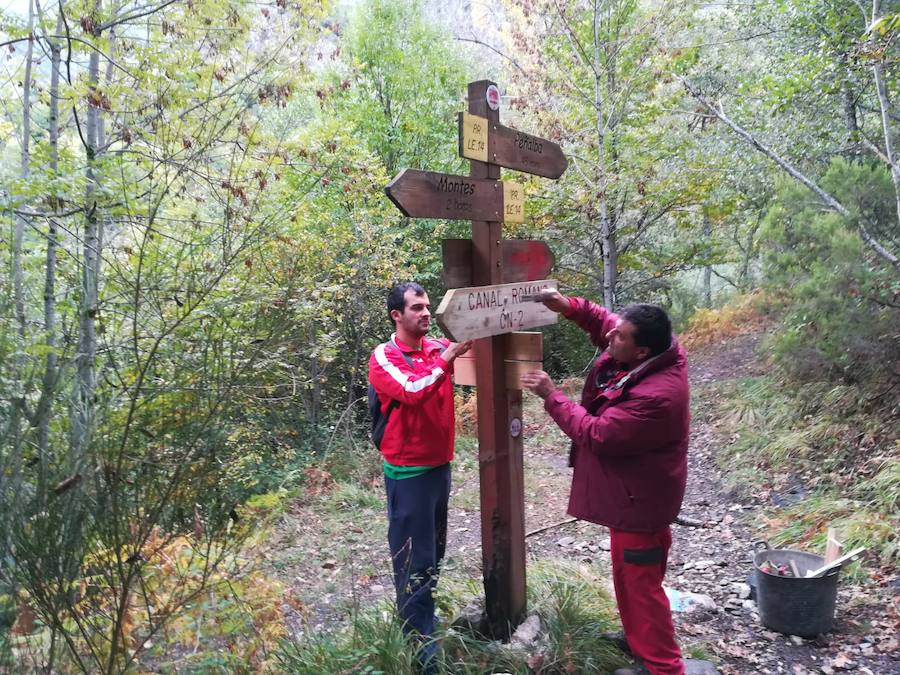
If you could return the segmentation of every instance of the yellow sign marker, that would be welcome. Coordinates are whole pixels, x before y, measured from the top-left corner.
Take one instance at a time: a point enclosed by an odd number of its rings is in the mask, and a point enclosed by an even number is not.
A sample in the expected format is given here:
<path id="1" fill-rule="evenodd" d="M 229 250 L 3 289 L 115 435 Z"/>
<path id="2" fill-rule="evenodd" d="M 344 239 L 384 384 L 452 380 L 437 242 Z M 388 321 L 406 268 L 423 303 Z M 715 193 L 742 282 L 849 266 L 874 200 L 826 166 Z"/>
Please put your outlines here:
<path id="1" fill-rule="evenodd" d="M 524 223 L 524 215 L 525 203 L 523 186 L 519 183 L 507 181 L 503 181 L 504 198 L 503 201 L 503 222 Z"/>
<path id="2" fill-rule="evenodd" d="M 461 128 L 461 155 L 472 160 L 487 162 L 488 158 L 488 120 L 478 116 L 463 112 Z"/>

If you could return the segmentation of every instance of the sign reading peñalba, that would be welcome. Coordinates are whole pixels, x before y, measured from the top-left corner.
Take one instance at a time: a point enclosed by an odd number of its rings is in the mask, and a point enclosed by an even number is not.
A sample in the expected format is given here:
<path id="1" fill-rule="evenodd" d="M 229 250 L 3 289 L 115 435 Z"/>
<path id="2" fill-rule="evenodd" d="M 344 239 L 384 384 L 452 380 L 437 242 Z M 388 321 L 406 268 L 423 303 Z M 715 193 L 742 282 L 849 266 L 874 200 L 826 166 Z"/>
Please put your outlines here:
<path id="1" fill-rule="evenodd" d="M 406 217 L 458 219 L 515 222 L 524 222 L 524 198 L 522 186 L 517 183 L 473 178 L 412 169 L 403 169 L 385 189 L 388 196 Z"/>
<path id="2" fill-rule="evenodd" d="M 492 124 L 487 119 L 461 111 L 458 118 L 459 134 L 459 154 L 463 157 L 554 179 L 559 178 L 566 169 L 568 162 L 559 145 L 550 141 L 498 124 Z"/>
<path id="3" fill-rule="evenodd" d="M 437 322 L 446 335 L 456 342 L 513 332 L 551 324 L 557 322 L 557 313 L 532 300 L 533 296 L 543 290 L 557 287 L 556 280 L 539 280 L 527 282 L 454 289 L 447 291 L 435 313 Z"/>

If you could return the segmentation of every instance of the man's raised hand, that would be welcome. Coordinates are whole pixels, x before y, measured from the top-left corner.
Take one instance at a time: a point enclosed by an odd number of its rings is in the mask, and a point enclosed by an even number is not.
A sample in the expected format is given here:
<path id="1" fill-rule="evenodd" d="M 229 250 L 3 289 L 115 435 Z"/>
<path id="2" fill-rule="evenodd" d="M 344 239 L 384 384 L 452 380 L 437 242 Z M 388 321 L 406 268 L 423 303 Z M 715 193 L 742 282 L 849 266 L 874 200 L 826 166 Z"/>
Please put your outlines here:
<path id="1" fill-rule="evenodd" d="M 558 313 L 565 312 L 570 308 L 570 304 L 568 298 L 559 293 L 559 291 L 553 288 L 547 288 L 533 295 L 531 299 L 535 302 L 541 302 L 549 309 Z"/>
<path id="2" fill-rule="evenodd" d="M 454 359 L 470 350 L 473 344 L 473 340 L 469 340 L 462 342 L 452 342 L 443 353 L 443 358 L 449 365 Z"/>
<path id="3" fill-rule="evenodd" d="M 520 380 L 524 387 L 541 398 L 545 398 L 556 389 L 555 384 L 546 372 L 539 370 L 524 373 L 520 376 Z"/>

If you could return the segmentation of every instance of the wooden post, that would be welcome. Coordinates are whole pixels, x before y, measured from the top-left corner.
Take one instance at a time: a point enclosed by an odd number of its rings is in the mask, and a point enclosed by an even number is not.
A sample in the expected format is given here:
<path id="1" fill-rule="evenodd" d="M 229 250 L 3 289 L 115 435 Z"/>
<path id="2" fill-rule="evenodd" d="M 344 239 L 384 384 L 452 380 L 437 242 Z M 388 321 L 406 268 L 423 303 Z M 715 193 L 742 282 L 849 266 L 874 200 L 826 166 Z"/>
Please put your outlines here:
<path id="1" fill-rule="evenodd" d="M 479 368 L 476 375 L 483 569 L 486 613 L 493 637 L 506 640 L 526 616 L 523 447 L 521 428 L 522 408 L 522 391 L 507 389 L 505 378 L 505 341 L 501 335 L 477 340 L 474 347 Z M 472 275 L 474 286 L 502 284 L 502 222 L 472 220 Z M 487 119 L 492 124 L 499 124 L 499 111 L 489 108 L 486 92 L 493 82 L 479 81 L 468 85 L 468 112 Z M 478 179 L 500 179 L 500 166 L 470 159 L 470 177 Z"/>
<path id="2" fill-rule="evenodd" d="M 484 587 L 487 619 L 493 637 L 506 640 L 526 615 L 522 393 L 517 373 L 540 366 L 540 348 L 516 350 L 527 343 L 502 335 L 555 322 L 557 315 L 537 316 L 539 307 L 526 305 L 525 298 L 537 288 L 558 283 L 545 278 L 553 263 L 553 254 L 542 241 L 502 241 L 502 222 L 524 222 L 524 194 L 521 184 L 500 180 L 500 166 L 556 179 L 567 169 L 567 159 L 558 144 L 499 124 L 499 91 L 493 82 L 479 81 L 468 85 L 468 111 L 458 114 L 459 154 L 470 159 L 470 175 L 466 177 L 404 168 L 385 189 L 387 196 L 408 217 L 471 220 L 472 241 L 443 242 L 444 279 L 447 286 L 468 293 L 468 307 L 448 292 L 435 315 L 444 332 L 458 340 L 481 337 L 475 342 L 475 360 L 465 368 L 465 383 L 477 385 L 480 482 Z M 462 315 L 467 311 L 489 309 L 487 320 L 476 325 Z"/>

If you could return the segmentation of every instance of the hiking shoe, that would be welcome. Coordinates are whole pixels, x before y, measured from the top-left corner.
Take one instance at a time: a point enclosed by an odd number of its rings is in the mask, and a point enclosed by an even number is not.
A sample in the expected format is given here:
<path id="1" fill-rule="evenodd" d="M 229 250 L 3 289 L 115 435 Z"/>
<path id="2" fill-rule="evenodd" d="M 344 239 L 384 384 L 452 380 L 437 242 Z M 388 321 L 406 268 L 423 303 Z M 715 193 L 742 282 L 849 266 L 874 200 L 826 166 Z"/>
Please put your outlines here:
<path id="1" fill-rule="evenodd" d="M 623 631 L 609 631 L 600 634 L 601 639 L 611 643 L 619 650 L 628 655 L 633 655 L 626 639 Z"/>
<path id="2" fill-rule="evenodd" d="M 616 669 L 613 673 L 613 675 L 650 675 L 648 670 L 641 666 L 636 664 L 629 667 Z"/>

